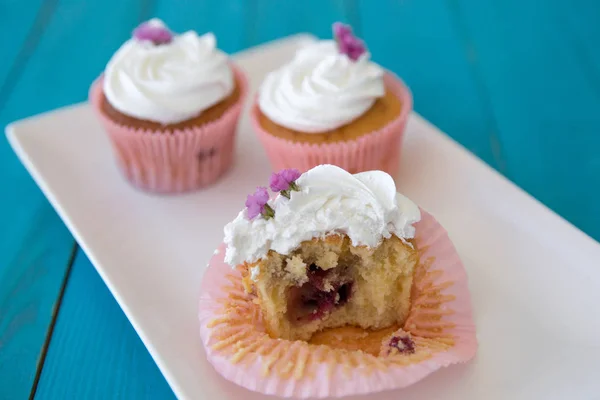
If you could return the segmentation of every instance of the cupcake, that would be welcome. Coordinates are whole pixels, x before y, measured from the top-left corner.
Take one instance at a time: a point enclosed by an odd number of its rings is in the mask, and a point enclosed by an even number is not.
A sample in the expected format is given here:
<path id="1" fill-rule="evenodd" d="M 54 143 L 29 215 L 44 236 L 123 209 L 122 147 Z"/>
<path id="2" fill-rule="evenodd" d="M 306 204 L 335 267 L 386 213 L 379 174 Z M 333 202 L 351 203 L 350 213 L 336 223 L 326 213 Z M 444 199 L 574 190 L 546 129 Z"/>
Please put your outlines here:
<path id="1" fill-rule="evenodd" d="M 261 86 L 251 113 L 253 126 L 268 155 L 274 169 L 293 168 L 305 171 L 320 164 L 334 164 L 354 173 L 369 170 L 382 170 L 392 174 L 396 173 L 399 165 L 400 145 L 408 117 L 412 109 L 412 97 L 409 90 L 398 77 L 371 61 L 371 56 L 362 41 L 353 36 L 351 27 L 337 23 L 333 28 L 335 39 L 319 41 L 301 48 L 290 63 L 268 74 Z"/>
<path id="2" fill-rule="evenodd" d="M 90 102 L 108 134 L 120 169 L 127 180 L 139 188 L 153 192 L 174 193 L 194 190 L 215 182 L 230 166 L 232 162 L 236 129 L 247 87 L 243 72 L 233 64 L 225 53 L 217 49 L 215 37 L 211 32 L 200 36 L 192 30 L 179 35 L 172 33 L 159 19 L 153 19 L 137 27 L 131 39 L 124 43 L 110 60 L 103 74 L 91 85 Z"/>
<path id="3" fill-rule="evenodd" d="M 246 207 L 225 229 L 224 244 L 217 250 L 203 279 L 200 307 L 201 334 L 209 360 L 223 376 L 251 390 L 280 396 L 311 397 L 345 396 L 405 387 L 443 366 L 468 360 L 474 355 L 477 345 L 464 269 L 445 231 L 431 216 L 397 191 L 392 177 L 381 170 L 352 174 L 334 165 L 320 165 L 302 174 L 295 170 L 284 170 L 271 176 L 270 186 L 273 195 L 263 186 L 247 198 Z"/>
<path id="4" fill-rule="evenodd" d="M 289 192 L 277 197 L 271 207 L 273 216 L 269 218 L 258 218 L 250 207 L 225 228 L 225 242 L 228 246 L 225 261 L 233 265 L 244 265 L 246 286 L 257 296 L 267 331 L 271 336 L 291 340 L 309 340 L 315 332 L 328 328 L 353 325 L 368 329 L 379 329 L 403 323 L 408 314 L 413 272 L 418 260 L 417 252 L 410 241 L 414 236 L 413 224 L 420 220 L 420 212 L 417 206 L 405 197 L 396 193 L 394 182 L 388 174 L 380 171 L 367 172 L 353 176 L 344 170 L 334 166 L 319 166 L 298 177 L 291 170 L 285 170 L 271 178 L 271 189 Z M 292 183 L 292 189 L 287 189 L 288 182 Z"/>

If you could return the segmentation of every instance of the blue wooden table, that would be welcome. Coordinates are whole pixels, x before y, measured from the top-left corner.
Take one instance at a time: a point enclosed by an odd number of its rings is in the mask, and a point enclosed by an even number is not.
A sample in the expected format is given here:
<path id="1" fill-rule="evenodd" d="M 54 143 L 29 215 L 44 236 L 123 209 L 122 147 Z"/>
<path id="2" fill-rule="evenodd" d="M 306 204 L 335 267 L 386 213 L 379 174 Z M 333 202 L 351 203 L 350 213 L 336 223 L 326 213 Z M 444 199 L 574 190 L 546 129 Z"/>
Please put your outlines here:
<path id="1" fill-rule="evenodd" d="M 362 1 L 200 0 L 0 0 L 0 125 L 28 116 L 86 99 L 88 85 L 100 72 L 109 58 L 138 23 L 156 15 L 176 30 L 214 31 L 222 49 L 231 53 L 279 37 L 303 31 L 329 38 L 331 22 L 339 20 L 351 23 L 368 44 L 375 60 L 403 77 L 413 90 L 416 110 L 493 167 L 594 238 L 600 239 L 600 6 L 599 0 L 547 1 L 499 0 L 366 0 Z M 0 176 L 3 187 L 0 211 L 0 399 L 165 399 L 174 397 L 145 348 L 83 252 L 4 141 L 0 139 Z"/>

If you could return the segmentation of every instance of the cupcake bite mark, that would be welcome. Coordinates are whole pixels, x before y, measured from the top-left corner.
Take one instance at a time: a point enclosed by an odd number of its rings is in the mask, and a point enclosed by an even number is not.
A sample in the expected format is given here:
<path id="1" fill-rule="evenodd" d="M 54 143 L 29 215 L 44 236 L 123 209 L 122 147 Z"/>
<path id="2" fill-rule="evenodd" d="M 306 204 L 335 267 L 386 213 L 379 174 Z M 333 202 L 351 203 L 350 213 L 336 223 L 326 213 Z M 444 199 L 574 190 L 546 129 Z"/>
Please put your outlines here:
<path id="1" fill-rule="evenodd" d="M 225 227 L 225 241 L 228 246 L 225 259 L 232 267 L 243 264 L 245 269 L 244 278 L 251 292 L 257 295 L 265 310 L 282 310 L 276 314 L 265 311 L 265 323 L 271 336 L 291 340 L 307 340 L 316 332 L 325 328 L 353 325 L 376 329 L 394 324 L 402 325 L 408 315 L 413 271 L 418 261 L 417 251 L 405 245 L 402 239 L 414 238 L 414 223 L 420 219 L 420 211 L 416 205 L 396 192 L 393 178 L 379 170 L 353 175 L 333 165 L 322 165 L 301 175 L 295 170 L 285 170 L 271 176 L 270 188 L 283 195 L 270 200 L 267 188 L 259 188 L 246 202 L 247 210 L 241 212 L 236 219 Z M 250 283 L 248 270 L 259 265 L 262 274 Z M 282 193 L 291 190 L 286 196 Z"/>
<path id="2" fill-rule="evenodd" d="M 292 323 L 298 323 L 322 319 L 332 311 L 346 304 L 352 295 L 352 290 L 353 282 L 350 278 L 339 271 L 340 267 L 324 270 L 313 264 L 307 267 L 308 281 L 301 286 L 291 288 L 288 295 L 288 303 L 289 317 Z"/>

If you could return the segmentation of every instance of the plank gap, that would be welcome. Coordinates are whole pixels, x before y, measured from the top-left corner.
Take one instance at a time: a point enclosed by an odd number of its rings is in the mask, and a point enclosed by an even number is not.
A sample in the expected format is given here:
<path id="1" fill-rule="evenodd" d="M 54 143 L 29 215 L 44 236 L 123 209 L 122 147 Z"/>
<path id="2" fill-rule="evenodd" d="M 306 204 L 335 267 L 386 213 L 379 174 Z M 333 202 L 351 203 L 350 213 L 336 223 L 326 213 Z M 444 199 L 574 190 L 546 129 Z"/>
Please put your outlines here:
<path id="1" fill-rule="evenodd" d="M 51 319 L 36 367 L 36 371 L 29 398 L 29 400 L 33 400 L 35 396 L 45 360 L 59 312 L 70 275 L 79 247 L 76 241 L 73 245 L 68 261 L 66 270 L 59 292 L 57 299 L 53 307 Z"/>

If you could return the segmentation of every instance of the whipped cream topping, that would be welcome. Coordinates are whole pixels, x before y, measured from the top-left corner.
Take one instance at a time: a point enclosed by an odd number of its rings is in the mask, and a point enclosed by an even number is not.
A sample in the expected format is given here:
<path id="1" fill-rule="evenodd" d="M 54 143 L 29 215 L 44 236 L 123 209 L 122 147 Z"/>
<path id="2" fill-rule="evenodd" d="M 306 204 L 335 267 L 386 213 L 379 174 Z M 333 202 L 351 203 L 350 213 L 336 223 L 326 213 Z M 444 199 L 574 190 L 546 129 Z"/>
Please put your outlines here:
<path id="1" fill-rule="evenodd" d="M 270 73 L 260 87 L 258 103 L 261 111 L 270 119 L 278 124 L 291 129 L 307 133 L 318 133 L 334 129 L 349 123 L 368 111 L 377 99 L 385 94 L 384 71 L 380 66 L 370 61 L 370 53 L 366 52 L 355 61 L 351 60 L 346 54 L 341 54 L 333 40 L 317 42 L 299 50 L 290 63 Z"/>
<path id="2" fill-rule="evenodd" d="M 391 176 L 382 171 L 370 171 L 353 175 L 338 167 L 330 165 L 320 165 L 303 174 L 296 182 L 300 190 L 291 192 L 290 200 L 280 195 L 268 202 L 274 210 L 276 215 L 268 220 L 260 216 L 252 220 L 248 220 L 246 209 L 242 210 L 235 219 L 224 228 L 226 248 L 225 262 L 233 266 L 246 262 L 251 263 L 265 257 L 270 249 L 282 254 L 288 254 L 299 246 L 304 241 L 333 234 L 346 234 L 355 246 L 363 246 L 376 247 L 383 239 L 395 235 L 402 239 L 414 238 L 415 230 L 413 224 L 419 221 L 421 217 L 419 208 L 410 200 L 396 191 L 395 184 Z"/>
<path id="3" fill-rule="evenodd" d="M 178 123 L 198 116 L 205 110 L 230 95 L 234 88 L 234 79 L 226 54 L 216 48 L 216 38 L 211 32 L 200 36 L 192 30 L 176 36 L 168 43 L 157 45 L 148 40 L 129 39 L 113 56 L 104 71 L 103 89 L 108 102 L 116 109 L 125 115 L 166 125 Z M 165 28 L 161 20 L 154 19 L 148 22 Z"/>

